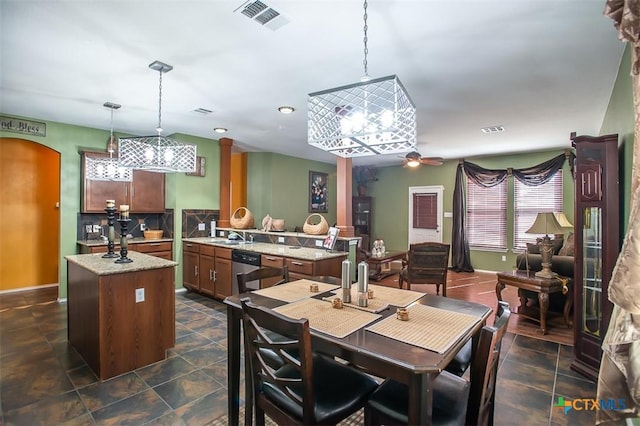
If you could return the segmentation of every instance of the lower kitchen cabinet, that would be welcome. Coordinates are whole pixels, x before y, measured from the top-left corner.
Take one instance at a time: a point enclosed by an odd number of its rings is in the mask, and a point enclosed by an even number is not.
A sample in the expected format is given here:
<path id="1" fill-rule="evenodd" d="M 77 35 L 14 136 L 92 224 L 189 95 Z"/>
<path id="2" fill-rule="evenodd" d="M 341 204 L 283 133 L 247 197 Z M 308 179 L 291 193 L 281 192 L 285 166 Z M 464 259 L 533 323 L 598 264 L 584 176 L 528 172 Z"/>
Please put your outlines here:
<path id="1" fill-rule="evenodd" d="M 183 245 L 183 285 L 189 289 L 222 300 L 231 294 L 231 278 L 232 274 L 231 269 L 231 249 L 215 247 L 210 245 L 190 243 L 186 242 Z"/>
<path id="2" fill-rule="evenodd" d="M 282 268 L 284 265 L 284 258 L 279 256 L 265 255 L 263 254 L 261 257 L 261 267 L 267 267 Z M 277 276 L 273 277 L 262 279 L 260 283 L 260 288 L 271 287 L 283 278 Z"/>
<path id="3" fill-rule="evenodd" d="M 339 257 L 312 261 L 299 259 L 287 258 L 284 259 L 284 263 L 288 268 L 291 281 L 299 279 L 307 279 L 313 276 L 326 276 L 341 277 L 342 269 L 341 271 L 342 261 L 346 258 L 346 254 L 344 257 Z"/>

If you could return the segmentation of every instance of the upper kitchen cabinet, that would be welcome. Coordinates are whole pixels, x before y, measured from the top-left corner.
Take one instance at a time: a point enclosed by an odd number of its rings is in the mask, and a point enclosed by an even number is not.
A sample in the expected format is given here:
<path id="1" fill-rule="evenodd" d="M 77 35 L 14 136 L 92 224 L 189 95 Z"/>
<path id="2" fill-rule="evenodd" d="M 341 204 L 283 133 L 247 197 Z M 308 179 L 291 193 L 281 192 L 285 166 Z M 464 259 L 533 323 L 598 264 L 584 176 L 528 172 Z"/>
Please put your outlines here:
<path id="1" fill-rule="evenodd" d="M 87 173 L 91 166 L 92 160 L 109 157 L 106 152 L 94 152 L 84 151 L 82 155 L 82 176 L 83 194 L 81 209 L 83 213 L 100 213 L 104 212 L 106 199 L 114 199 L 117 209 L 119 205 L 128 204 L 132 213 L 161 213 L 165 211 L 165 175 L 161 173 L 134 170 L 132 181 L 127 182 L 108 180 L 96 180 L 89 177 Z"/>

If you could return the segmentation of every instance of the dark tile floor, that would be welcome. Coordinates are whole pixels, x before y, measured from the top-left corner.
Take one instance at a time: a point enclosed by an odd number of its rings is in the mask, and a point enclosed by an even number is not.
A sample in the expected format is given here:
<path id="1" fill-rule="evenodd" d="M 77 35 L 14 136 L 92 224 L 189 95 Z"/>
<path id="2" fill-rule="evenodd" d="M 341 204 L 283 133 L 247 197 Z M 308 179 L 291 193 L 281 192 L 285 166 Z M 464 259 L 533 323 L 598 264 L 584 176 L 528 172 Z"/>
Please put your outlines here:
<path id="1" fill-rule="evenodd" d="M 0 425 L 203 425 L 226 414 L 226 322 L 224 305 L 192 293 L 181 292 L 176 295 L 176 344 L 166 360 L 105 381 L 99 381 L 67 341 L 67 303 L 30 301 L 16 308 L 0 300 Z M 561 409 L 553 406 L 560 395 L 566 399 L 595 398 L 596 384 L 569 370 L 571 347 L 508 333 L 503 344 L 503 355 L 498 377 L 495 416 L 495 424 L 500 425 L 593 425 L 596 412 L 571 410 L 565 415 Z"/>

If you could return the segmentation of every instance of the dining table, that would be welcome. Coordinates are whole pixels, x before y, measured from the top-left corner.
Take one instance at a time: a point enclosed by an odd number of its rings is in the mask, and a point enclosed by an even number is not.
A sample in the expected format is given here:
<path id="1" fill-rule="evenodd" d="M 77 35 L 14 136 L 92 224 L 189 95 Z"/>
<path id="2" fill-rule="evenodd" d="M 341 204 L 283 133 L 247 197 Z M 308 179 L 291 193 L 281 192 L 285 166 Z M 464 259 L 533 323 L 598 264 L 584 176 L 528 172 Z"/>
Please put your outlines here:
<path id="1" fill-rule="evenodd" d="M 240 300 L 247 298 L 254 304 L 278 311 L 287 316 L 309 318 L 313 350 L 324 355 L 340 358 L 353 366 L 381 378 L 390 378 L 409 385 L 408 418 L 410 424 L 428 425 L 432 423 L 433 401 L 432 383 L 470 338 L 473 342 L 475 351 L 480 331 L 493 311 L 490 307 L 477 303 L 407 290 L 369 284 L 371 301 L 366 308 L 358 308 L 356 283 L 352 287 L 352 304 L 343 303 L 344 309 L 333 309 L 332 299 L 342 296 L 339 279 L 328 277 L 310 279 L 301 279 L 277 286 L 230 296 L 225 299 L 227 316 L 228 374 L 228 416 L 230 424 L 239 425 L 242 310 Z M 246 376 L 245 403 L 249 405 L 252 400 L 250 379 Z M 252 407 L 245 407 L 245 426 L 252 423 Z M 401 321 L 397 308 L 407 308 L 408 321 Z M 333 321 L 337 323 L 327 328 L 322 328 Z"/>

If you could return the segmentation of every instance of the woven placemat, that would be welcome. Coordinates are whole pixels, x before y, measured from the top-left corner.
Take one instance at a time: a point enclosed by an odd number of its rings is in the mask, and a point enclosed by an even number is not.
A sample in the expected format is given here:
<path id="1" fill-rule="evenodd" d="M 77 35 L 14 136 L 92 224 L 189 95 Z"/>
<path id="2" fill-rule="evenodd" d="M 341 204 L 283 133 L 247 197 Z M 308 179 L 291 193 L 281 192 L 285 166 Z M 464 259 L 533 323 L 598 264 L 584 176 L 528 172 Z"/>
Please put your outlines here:
<path id="1" fill-rule="evenodd" d="M 304 279 L 294 281 L 254 291 L 253 293 L 286 302 L 292 302 L 312 297 L 320 293 L 328 292 L 337 288 L 340 286 Z M 310 292 L 310 284 L 317 284 L 319 292 Z"/>
<path id="2" fill-rule="evenodd" d="M 317 299 L 304 299 L 275 308 L 274 310 L 288 317 L 296 319 L 305 318 L 309 319 L 309 326 L 315 330 L 325 333 L 338 338 L 342 338 L 363 327 L 381 317 L 382 316 L 376 314 L 346 307 L 339 309 L 333 308 L 331 304 Z"/>
<path id="3" fill-rule="evenodd" d="M 433 307 L 418 304 L 407 308 L 409 313 L 409 321 L 398 320 L 395 315 L 388 317 L 381 321 L 366 328 L 366 330 L 400 341 L 443 354 L 447 349 L 459 339 L 461 335 L 478 322 L 481 318 L 470 315 Z"/>
<path id="4" fill-rule="evenodd" d="M 387 305 L 391 305 L 399 307 L 405 307 L 409 305 L 424 296 L 425 293 L 378 285 L 369 284 L 367 288 L 373 290 L 374 294 L 374 298 L 369 301 L 370 306 L 372 301 L 379 306 Z M 352 301 L 357 301 L 357 284 L 354 283 L 351 287 L 351 297 Z M 339 296 L 341 293 L 341 288 L 334 292 Z"/>
<path id="5" fill-rule="evenodd" d="M 345 306 L 352 308 L 374 313 L 378 313 L 388 308 L 389 304 L 377 298 L 369 299 L 366 307 L 358 306 L 357 301 L 357 290 L 354 294 L 353 289 L 352 290 L 351 302 L 345 304 Z M 341 293 L 338 289 L 338 293 L 330 296 L 324 297 L 322 300 L 330 302 L 337 298 L 341 298 Z"/>

